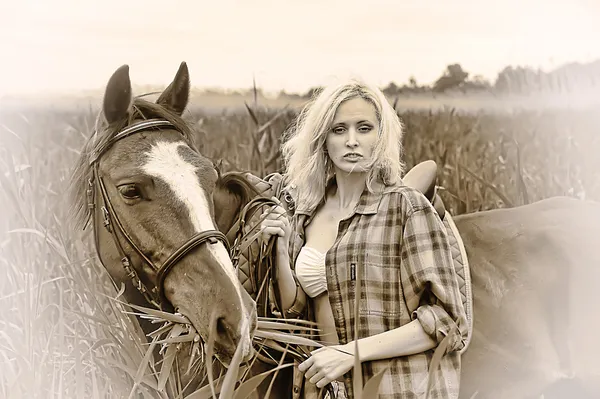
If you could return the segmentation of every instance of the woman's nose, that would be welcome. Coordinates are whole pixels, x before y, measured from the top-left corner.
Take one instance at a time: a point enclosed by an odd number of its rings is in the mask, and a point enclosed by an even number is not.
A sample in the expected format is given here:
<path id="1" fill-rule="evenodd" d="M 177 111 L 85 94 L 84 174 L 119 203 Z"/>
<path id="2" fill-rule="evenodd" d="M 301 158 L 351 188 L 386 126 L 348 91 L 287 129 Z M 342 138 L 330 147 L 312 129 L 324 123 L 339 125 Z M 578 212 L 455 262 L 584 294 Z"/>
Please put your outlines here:
<path id="1" fill-rule="evenodd" d="M 346 145 L 349 147 L 354 147 L 358 146 L 358 143 L 356 139 L 356 133 L 354 129 L 350 129 L 348 132 L 348 138 L 346 142 Z"/>

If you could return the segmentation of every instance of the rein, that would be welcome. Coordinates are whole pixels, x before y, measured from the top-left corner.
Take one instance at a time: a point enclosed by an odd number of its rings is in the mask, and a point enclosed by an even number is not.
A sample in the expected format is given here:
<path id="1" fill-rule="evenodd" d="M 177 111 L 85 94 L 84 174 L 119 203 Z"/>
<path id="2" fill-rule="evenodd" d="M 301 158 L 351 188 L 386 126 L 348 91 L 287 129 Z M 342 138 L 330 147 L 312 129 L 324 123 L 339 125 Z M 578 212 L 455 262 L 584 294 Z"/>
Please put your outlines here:
<path id="1" fill-rule="evenodd" d="M 175 311 L 166 297 L 163 288 L 165 278 L 175 265 L 193 249 L 205 243 L 210 244 L 216 244 L 220 241 L 224 244 L 226 249 L 230 252 L 229 240 L 220 230 L 206 230 L 195 234 L 170 255 L 162 265 L 157 265 L 147 257 L 127 232 L 118 217 L 110 200 L 103 178 L 99 171 L 99 161 L 102 156 L 114 143 L 133 134 L 150 129 L 163 127 L 178 128 L 169 121 L 160 119 L 150 119 L 133 124 L 112 137 L 108 142 L 92 155 L 90 161 L 93 171 L 93 175 L 88 181 L 87 195 L 88 199 L 88 219 L 92 218 L 94 226 L 95 244 L 98 253 L 99 241 L 97 213 L 93 213 L 97 206 L 94 182 L 98 182 L 103 203 L 101 208 L 104 226 L 111 235 L 119 253 L 122 266 L 135 286 L 148 302 L 160 310 Z M 152 268 L 156 274 L 156 283 L 152 289 L 148 289 L 131 264 L 130 258 L 125 252 L 117 235 L 117 230 L 134 250 L 140 258 Z"/>
<path id="2" fill-rule="evenodd" d="M 253 219 L 257 211 L 263 206 L 278 205 L 275 201 L 268 197 L 258 194 L 243 206 L 234 222 L 227 232 L 226 237 L 232 243 L 231 261 L 240 277 L 240 263 L 242 255 L 248 263 L 247 275 L 250 286 L 247 290 L 256 303 L 258 317 L 273 317 L 273 310 L 280 312 L 282 308 L 277 279 L 277 268 L 274 263 L 273 251 L 276 244 L 276 237 L 271 237 L 267 243 L 260 243 L 257 253 L 252 253 L 251 246 L 259 239 L 262 232 L 260 227 L 264 217 L 259 217 L 254 225 L 248 226 L 248 220 Z M 280 364 L 265 346 L 256 350 L 256 357 L 264 363 L 276 366 Z M 273 299 L 273 305 L 275 309 L 271 308 L 271 295 Z"/>

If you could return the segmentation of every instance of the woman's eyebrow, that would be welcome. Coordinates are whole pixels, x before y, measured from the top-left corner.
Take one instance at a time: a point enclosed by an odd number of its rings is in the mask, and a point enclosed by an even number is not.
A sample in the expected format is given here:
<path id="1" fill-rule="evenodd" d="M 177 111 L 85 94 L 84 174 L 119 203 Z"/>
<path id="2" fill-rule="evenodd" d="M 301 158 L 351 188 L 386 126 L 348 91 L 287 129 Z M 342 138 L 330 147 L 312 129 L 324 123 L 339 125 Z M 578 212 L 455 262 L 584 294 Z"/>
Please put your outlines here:
<path id="1" fill-rule="evenodd" d="M 366 123 L 371 124 L 375 123 L 369 120 L 363 119 L 365 120 L 360 120 L 355 123 L 359 124 Z M 344 126 L 348 124 L 345 122 L 343 122 L 339 121 L 341 122 L 336 122 L 332 123 L 332 127 L 335 126 L 342 125 Z"/>

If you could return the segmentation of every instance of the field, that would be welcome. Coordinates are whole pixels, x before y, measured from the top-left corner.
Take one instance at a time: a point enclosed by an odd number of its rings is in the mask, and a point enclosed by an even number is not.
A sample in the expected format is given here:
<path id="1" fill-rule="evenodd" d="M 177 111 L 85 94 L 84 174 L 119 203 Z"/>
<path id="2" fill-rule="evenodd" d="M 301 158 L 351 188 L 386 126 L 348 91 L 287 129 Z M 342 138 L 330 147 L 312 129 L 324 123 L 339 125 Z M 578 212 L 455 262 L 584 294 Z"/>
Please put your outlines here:
<path id="1" fill-rule="evenodd" d="M 0 301 L 0 396 L 5 398 L 94 397 L 130 397 L 137 366 L 146 349 L 136 338 L 133 323 L 121 314 L 120 307 L 106 296 L 115 297 L 117 290 L 96 260 L 88 237 L 71 230 L 66 221 L 71 208 L 65 195 L 71 168 L 85 139 L 91 132 L 96 110 L 92 107 L 83 109 L 45 109 L 40 107 L 16 113 L 0 113 L 1 254 Z M 406 126 L 405 158 L 409 167 L 431 158 L 438 163 L 442 199 L 453 214 L 518 205 L 557 195 L 600 201 L 599 153 L 600 149 L 600 113 L 585 109 L 537 110 L 498 112 L 462 112 L 448 109 L 398 111 Z M 201 151 L 216 160 L 221 159 L 224 170 L 245 169 L 262 176 L 279 169 L 281 165 L 277 152 L 279 135 L 292 120 L 296 111 L 256 108 L 252 112 L 205 112 L 192 105 L 185 116 L 196 128 Z M 149 376 L 139 388 L 152 397 L 153 376 Z"/>

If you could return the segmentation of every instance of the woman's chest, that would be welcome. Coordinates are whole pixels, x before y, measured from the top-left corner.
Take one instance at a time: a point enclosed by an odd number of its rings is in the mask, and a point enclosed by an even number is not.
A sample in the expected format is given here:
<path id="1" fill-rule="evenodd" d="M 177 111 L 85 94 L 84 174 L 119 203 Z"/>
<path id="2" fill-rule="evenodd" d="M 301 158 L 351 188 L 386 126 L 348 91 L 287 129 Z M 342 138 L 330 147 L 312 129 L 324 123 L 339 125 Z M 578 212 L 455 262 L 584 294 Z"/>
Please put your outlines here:
<path id="1" fill-rule="evenodd" d="M 338 236 L 340 223 L 344 217 L 337 213 L 327 213 L 321 212 L 315 216 L 309 225 L 305 227 L 304 236 L 305 234 L 305 245 L 326 253 L 334 244 Z"/>
<path id="2" fill-rule="evenodd" d="M 351 210 L 323 209 L 316 213 L 310 222 L 303 227 L 303 238 L 306 245 L 325 252 L 331 249 L 361 246 L 364 250 L 365 246 L 379 248 L 383 245 L 388 249 L 395 244 L 398 244 L 401 238 L 399 235 L 402 229 L 400 225 L 391 218 L 386 213 L 370 214 L 355 213 Z"/>

